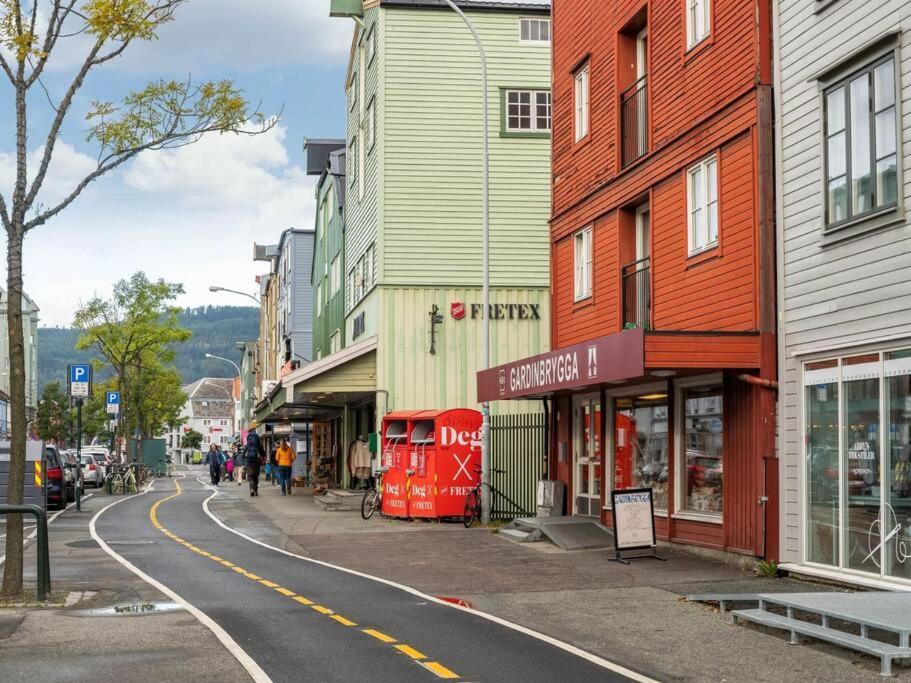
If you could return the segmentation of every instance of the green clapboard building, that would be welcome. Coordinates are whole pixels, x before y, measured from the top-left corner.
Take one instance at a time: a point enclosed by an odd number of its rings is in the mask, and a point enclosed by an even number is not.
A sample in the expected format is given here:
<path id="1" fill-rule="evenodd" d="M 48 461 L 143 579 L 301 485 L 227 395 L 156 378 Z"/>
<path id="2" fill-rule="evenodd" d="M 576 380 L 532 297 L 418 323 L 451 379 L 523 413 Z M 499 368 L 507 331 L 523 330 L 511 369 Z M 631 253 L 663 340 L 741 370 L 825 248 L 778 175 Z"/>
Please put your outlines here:
<path id="1" fill-rule="evenodd" d="M 459 407 L 477 408 L 475 375 L 482 362 L 482 138 L 480 61 L 473 38 L 458 15 L 437 0 L 331 0 L 331 14 L 351 20 L 353 38 L 345 86 L 347 101 L 347 135 L 345 141 L 317 141 L 307 152 L 314 159 L 310 173 L 319 174 L 313 283 L 315 302 L 313 362 L 283 378 L 290 402 L 310 407 L 314 419 L 330 425 L 313 439 L 316 453 L 322 445 L 335 455 L 344 480 L 344 454 L 353 437 L 375 431 L 384 412 Z M 505 2 L 461 0 L 457 2 L 478 29 L 488 57 L 491 172 L 491 362 L 492 366 L 547 351 L 550 339 L 549 262 L 551 74 L 550 4 L 539 0 Z M 503 402 L 492 409 L 537 414 L 541 404 Z"/>

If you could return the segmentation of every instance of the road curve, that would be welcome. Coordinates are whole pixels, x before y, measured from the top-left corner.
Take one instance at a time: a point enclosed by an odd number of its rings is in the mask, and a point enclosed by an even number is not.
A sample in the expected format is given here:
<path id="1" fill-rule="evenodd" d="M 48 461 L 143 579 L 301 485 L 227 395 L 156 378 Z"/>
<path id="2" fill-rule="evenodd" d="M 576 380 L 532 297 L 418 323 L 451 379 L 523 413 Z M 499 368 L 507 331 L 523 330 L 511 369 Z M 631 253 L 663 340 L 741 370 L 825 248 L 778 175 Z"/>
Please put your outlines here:
<path id="1" fill-rule="evenodd" d="M 469 612 L 458 610 L 375 580 L 304 560 L 257 545 L 217 525 L 203 510 L 202 503 L 212 492 L 192 478 L 158 480 L 152 492 L 123 501 L 97 517 L 95 530 L 102 541 L 115 544 L 116 552 L 143 573 L 163 585 L 217 624 L 269 678 L 275 681 L 308 680 L 333 681 L 381 680 L 410 681 L 458 680 L 471 681 L 619 681 L 648 680 L 629 671 L 628 676 L 513 629 Z"/>

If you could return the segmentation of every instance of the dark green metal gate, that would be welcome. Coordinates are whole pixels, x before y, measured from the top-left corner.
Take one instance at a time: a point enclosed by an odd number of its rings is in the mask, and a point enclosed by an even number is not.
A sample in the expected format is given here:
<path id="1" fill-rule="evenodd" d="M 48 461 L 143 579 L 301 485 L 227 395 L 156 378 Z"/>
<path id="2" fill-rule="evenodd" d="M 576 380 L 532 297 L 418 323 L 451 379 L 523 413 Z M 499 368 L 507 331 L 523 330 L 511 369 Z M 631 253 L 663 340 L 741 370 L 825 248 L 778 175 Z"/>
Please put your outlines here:
<path id="1" fill-rule="evenodd" d="M 524 516 L 535 516 L 537 482 L 544 477 L 546 460 L 546 442 L 545 415 L 542 413 L 491 415 L 491 453 L 493 469 L 505 470 L 505 474 L 492 474 L 492 482 L 501 495 L 495 495 L 492 504 L 492 518 L 497 519 L 511 519 Z"/>

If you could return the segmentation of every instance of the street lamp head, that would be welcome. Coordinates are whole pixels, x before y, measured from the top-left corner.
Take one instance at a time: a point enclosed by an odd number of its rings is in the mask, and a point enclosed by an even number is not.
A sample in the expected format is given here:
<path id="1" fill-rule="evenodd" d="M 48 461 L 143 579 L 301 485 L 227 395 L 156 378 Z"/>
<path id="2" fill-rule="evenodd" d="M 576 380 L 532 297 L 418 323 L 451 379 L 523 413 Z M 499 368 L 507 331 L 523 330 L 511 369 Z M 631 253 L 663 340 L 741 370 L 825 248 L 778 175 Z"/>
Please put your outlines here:
<path id="1" fill-rule="evenodd" d="M 207 358 L 213 358 L 213 355 L 209 353 L 206 353 L 205 356 Z"/>
<path id="2" fill-rule="evenodd" d="M 210 286 L 209 289 L 210 292 L 219 292 L 223 290 L 223 288 L 218 286 Z"/>

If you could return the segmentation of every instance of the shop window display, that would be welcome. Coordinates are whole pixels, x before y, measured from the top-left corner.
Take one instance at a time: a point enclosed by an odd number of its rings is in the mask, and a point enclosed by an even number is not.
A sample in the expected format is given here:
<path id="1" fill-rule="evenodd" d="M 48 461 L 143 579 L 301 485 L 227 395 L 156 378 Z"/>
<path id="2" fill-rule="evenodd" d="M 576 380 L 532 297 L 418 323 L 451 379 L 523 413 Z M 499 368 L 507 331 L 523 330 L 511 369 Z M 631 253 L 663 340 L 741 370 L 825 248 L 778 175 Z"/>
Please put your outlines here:
<path id="1" fill-rule="evenodd" d="M 895 578 L 911 579 L 911 350 L 886 353 L 884 362 L 886 422 L 888 427 L 885 437 L 884 457 L 887 463 L 884 472 L 889 476 L 889 484 L 882 489 L 888 494 L 883 507 L 884 556 L 884 573 Z"/>
<path id="2" fill-rule="evenodd" d="M 683 491 L 683 508 L 688 511 L 721 515 L 723 508 L 723 430 L 722 426 L 723 410 L 722 389 L 718 387 L 689 389 L 684 393 L 685 431 L 684 436 L 686 485 Z"/>
<path id="3" fill-rule="evenodd" d="M 668 509 L 668 413 L 667 396 L 656 398 L 620 398 L 616 400 L 614 466 L 614 489 L 639 488 L 652 488 L 655 509 Z"/>
<path id="4" fill-rule="evenodd" d="M 806 409 L 805 436 L 807 444 L 807 487 L 808 507 L 807 522 L 808 544 L 808 561 L 831 565 L 837 565 L 840 551 L 839 524 L 840 508 L 839 487 L 840 469 L 838 427 L 839 393 L 837 361 L 824 361 L 807 366 L 805 393 Z"/>

